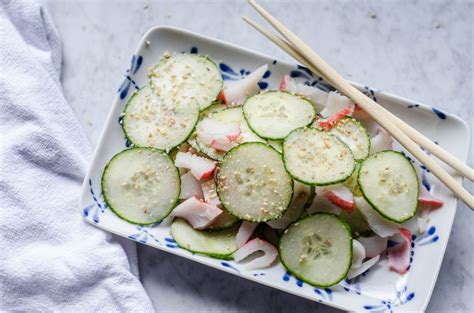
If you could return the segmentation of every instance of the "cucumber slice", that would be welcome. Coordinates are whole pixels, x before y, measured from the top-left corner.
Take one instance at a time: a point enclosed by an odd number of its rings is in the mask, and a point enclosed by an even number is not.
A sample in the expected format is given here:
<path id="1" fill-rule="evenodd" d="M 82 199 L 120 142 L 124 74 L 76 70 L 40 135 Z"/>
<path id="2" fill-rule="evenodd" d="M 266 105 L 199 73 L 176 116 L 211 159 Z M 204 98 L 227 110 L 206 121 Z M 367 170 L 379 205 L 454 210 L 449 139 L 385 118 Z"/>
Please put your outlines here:
<path id="1" fill-rule="evenodd" d="M 348 146 L 339 140 L 333 135 L 314 128 L 303 127 L 292 131 L 285 139 L 283 145 L 283 155 L 286 168 L 293 178 L 303 183 L 311 185 L 319 186 L 335 184 L 344 181 L 352 175 L 355 167 L 355 162 L 351 152 Z"/>
<path id="2" fill-rule="evenodd" d="M 238 249 L 235 238 L 239 227 L 233 227 L 218 231 L 194 230 L 186 221 L 178 218 L 173 221 L 170 228 L 172 237 L 180 247 L 192 252 L 209 256 L 220 259 L 233 259 L 232 254 Z"/>
<path id="3" fill-rule="evenodd" d="M 159 98 L 154 95 L 149 87 L 143 87 L 132 96 L 128 102 L 125 109 L 122 126 L 126 136 L 135 146 L 142 147 L 150 147 L 168 151 L 185 141 L 193 131 L 199 116 L 199 109 L 197 105 L 182 104 L 173 106 L 167 105 Z"/>
<path id="4" fill-rule="evenodd" d="M 370 149 L 370 138 L 368 133 L 364 126 L 360 122 L 353 118 L 349 117 L 346 117 L 342 119 L 329 131 L 346 144 L 348 145 L 351 150 L 353 155 L 356 160 L 361 160 L 365 159 L 369 155 Z"/>
<path id="5" fill-rule="evenodd" d="M 364 197 L 377 212 L 387 219 L 399 223 L 405 222 L 413 217 L 416 213 L 418 202 L 419 185 L 417 175 L 415 169 L 412 164 L 402 153 L 390 150 L 386 150 L 369 157 L 361 164 L 358 179 L 358 183 Z"/>
<path id="6" fill-rule="evenodd" d="M 230 150 L 225 156 L 220 165 L 220 170 L 217 176 L 217 191 L 221 202 L 228 212 L 241 219 L 252 222 L 263 222 L 280 218 L 287 208 L 291 200 L 293 191 L 293 181 L 286 171 L 280 154 L 275 150 L 269 146 L 263 143 L 244 143 Z"/>
<path id="7" fill-rule="evenodd" d="M 236 141 L 237 143 L 254 142 L 266 142 L 262 138 L 258 137 L 248 126 L 243 114 L 241 107 L 233 107 L 221 110 L 215 111 L 208 115 L 207 118 L 214 119 L 229 124 L 235 124 L 240 127 L 241 133 L 239 137 Z M 215 160 L 222 160 L 226 152 L 214 149 L 207 146 L 196 135 L 195 139 L 198 149 L 210 157 Z M 199 121 L 198 123 L 196 127 L 199 127 Z"/>
<path id="8" fill-rule="evenodd" d="M 281 262 L 289 272 L 301 280 L 318 287 L 328 287 L 336 284 L 346 277 L 352 262 L 352 242 L 351 231 L 348 225 L 333 214 L 329 213 L 319 213 L 304 218 L 289 226 L 281 237 L 279 246 Z"/>
<path id="9" fill-rule="evenodd" d="M 149 148 L 130 148 L 115 155 L 106 166 L 102 178 L 102 190 L 106 202 L 113 212 L 123 219 L 132 223 L 145 225 L 159 222 L 168 215 L 177 204 L 180 192 L 180 176 L 170 157 L 162 151 Z"/>
<path id="10" fill-rule="evenodd" d="M 283 145 L 283 141 L 279 140 L 267 140 L 267 143 L 271 146 L 276 150 L 281 153 L 282 153 Z"/>
<path id="11" fill-rule="evenodd" d="M 203 110 L 211 105 L 221 90 L 223 85 L 222 76 L 216 64 L 206 56 L 194 54 L 186 54 L 165 55 L 159 63 L 152 68 L 149 73 L 149 83 L 154 93 L 159 97 L 167 104 L 173 106 L 179 106 L 188 104 L 197 105 Z"/>
<path id="12" fill-rule="evenodd" d="M 244 116 L 252 130 L 258 135 L 263 138 L 270 139 L 283 139 L 293 130 L 297 128 L 309 125 L 314 120 L 316 113 L 312 103 L 306 98 L 286 92 L 278 91 L 271 91 L 258 94 L 247 99 L 243 107 Z"/>

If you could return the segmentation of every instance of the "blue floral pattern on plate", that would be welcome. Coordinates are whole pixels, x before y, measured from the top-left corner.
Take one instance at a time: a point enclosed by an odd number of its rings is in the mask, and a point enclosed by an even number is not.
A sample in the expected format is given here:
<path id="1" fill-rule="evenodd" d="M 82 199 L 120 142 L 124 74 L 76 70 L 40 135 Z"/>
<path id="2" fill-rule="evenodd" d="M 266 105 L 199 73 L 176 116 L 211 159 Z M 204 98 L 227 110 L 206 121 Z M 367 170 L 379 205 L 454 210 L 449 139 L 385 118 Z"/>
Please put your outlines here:
<path id="1" fill-rule="evenodd" d="M 100 219 L 99 215 L 100 213 L 104 213 L 108 207 L 108 206 L 104 199 L 104 197 L 102 191 L 98 197 L 96 194 L 93 188 L 91 179 L 89 179 L 88 184 L 90 194 L 94 203 L 84 208 L 82 212 L 84 217 L 88 218 L 87 217 L 92 213 L 92 219 L 95 224 L 99 223 Z"/>
<path id="2" fill-rule="evenodd" d="M 131 63 L 129 68 L 126 71 L 123 82 L 122 83 L 118 90 L 119 95 L 121 100 L 125 99 L 127 97 L 130 87 L 133 86 L 138 91 L 139 87 L 133 79 L 132 76 L 136 74 L 140 68 L 143 62 L 143 58 L 144 57 L 140 56 L 133 55 L 131 59 Z"/>

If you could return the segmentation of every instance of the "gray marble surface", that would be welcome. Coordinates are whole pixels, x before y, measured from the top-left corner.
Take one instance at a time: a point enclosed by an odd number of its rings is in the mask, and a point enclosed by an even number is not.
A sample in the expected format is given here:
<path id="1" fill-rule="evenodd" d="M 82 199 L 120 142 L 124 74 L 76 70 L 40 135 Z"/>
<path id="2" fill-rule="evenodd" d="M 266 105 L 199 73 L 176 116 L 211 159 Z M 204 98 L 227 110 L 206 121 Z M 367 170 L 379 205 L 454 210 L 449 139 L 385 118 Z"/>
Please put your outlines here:
<path id="1" fill-rule="evenodd" d="M 338 70 L 350 79 L 440 108 L 463 117 L 473 126 L 473 89 L 474 1 L 410 1 L 406 0 L 362 1 L 324 0 L 319 1 L 279 1 L 265 2 L 272 12 L 299 34 Z M 64 64 L 62 76 L 65 94 L 93 145 L 97 142 L 114 96 L 133 51 L 143 33 L 152 26 L 162 24 L 177 26 L 237 44 L 284 59 L 288 57 L 239 20 L 241 15 L 257 16 L 244 1 L 121 1 L 103 0 L 95 1 L 45 0 L 64 42 Z M 139 256 L 142 281 L 159 312 L 335 312 L 337 310 L 268 288 L 144 246 L 139 246 Z M 428 308 L 428 312 L 472 312 L 474 295 L 473 232 L 474 216 L 465 205 L 460 204 L 439 278 Z M 474 159 L 471 151 L 469 165 L 474 166 Z M 472 184 L 466 184 L 472 193 Z"/>

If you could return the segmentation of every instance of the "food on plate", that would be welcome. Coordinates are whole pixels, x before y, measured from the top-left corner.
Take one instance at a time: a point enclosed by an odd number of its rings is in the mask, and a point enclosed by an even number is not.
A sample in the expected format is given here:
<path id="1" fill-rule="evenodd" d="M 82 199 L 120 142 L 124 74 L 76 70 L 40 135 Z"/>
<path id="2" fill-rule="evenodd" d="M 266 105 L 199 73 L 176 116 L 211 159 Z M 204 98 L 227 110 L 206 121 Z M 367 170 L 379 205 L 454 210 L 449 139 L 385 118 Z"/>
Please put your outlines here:
<path id="1" fill-rule="evenodd" d="M 267 76 L 268 66 L 264 64 L 240 80 L 224 83 L 217 65 L 207 56 L 183 53 L 167 54 L 150 70 L 148 83 L 131 96 L 123 112 L 122 128 L 132 147 L 118 153 L 106 165 L 102 178 L 102 189 L 106 203 L 117 216 L 129 222 L 142 225 L 155 224 L 168 217 L 171 235 L 179 247 L 197 254 L 234 261 L 233 265 L 240 270 L 252 270 L 276 266 L 278 257 L 283 266 L 297 278 L 318 287 L 331 286 L 346 278 L 351 279 L 374 267 L 383 266 L 403 276 L 409 269 L 411 235 L 427 229 L 431 211 L 444 205 L 422 182 L 422 170 L 402 153 L 392 150 L 395 143 L 392 137 L 353 102 L 336 91 L 326 92 L 288 75 L 281 79 L 278 90 L 260 91 L 259 82 Z"/>

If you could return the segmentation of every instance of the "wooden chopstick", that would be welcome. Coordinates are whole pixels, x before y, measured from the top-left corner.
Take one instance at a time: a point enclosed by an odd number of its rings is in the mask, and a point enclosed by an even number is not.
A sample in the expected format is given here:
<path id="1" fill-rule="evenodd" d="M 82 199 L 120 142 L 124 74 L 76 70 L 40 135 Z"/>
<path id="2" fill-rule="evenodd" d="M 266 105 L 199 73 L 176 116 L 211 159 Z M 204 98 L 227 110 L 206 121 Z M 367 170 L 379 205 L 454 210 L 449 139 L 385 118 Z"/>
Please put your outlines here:
<path id="1" fill-rule="evenodd" d="M 253 0 L 248 1 L 257 11 L 264 18 L 292 45 L 299 51 L 301 55 L 313 65 L 325 77 L 329 78 L 330 82 L 341 92 L 347 96 L 356 103 L 374 119 L 379 124 L 388 132 L 407 150 L 418 160 L 422 163 L 441 181 L 474 211 L 474 197 L 466 190 L 438 164 L 432 159 L 409 137 L 404 132 L 399 130 L 392 120 L 386 118 L 386 115 L 379 105 L 355 88 L 342 78 L 340 74 L 338 73 L 317 54 L 299 38 Z"/>
<path id="2" fill-rule="evenodd" d="M 472 181 L 474 181 L 474 170 L 467 165 L 439 146 L 397 117 L 385 108 L 381 107 L 381 108 L 387 116 L 394 123 L 414 141 L 421 146 L 448 165 L 459 172 L 462 175 Z M 326 77 L 305 58 L 293 47 L 285 40 L 273 34 L 254 21 L 244 16 L 243 20 L 253 27 L 302 64 L 309 68 L 310 70 L 330 83 L 332 82 Z"/>

